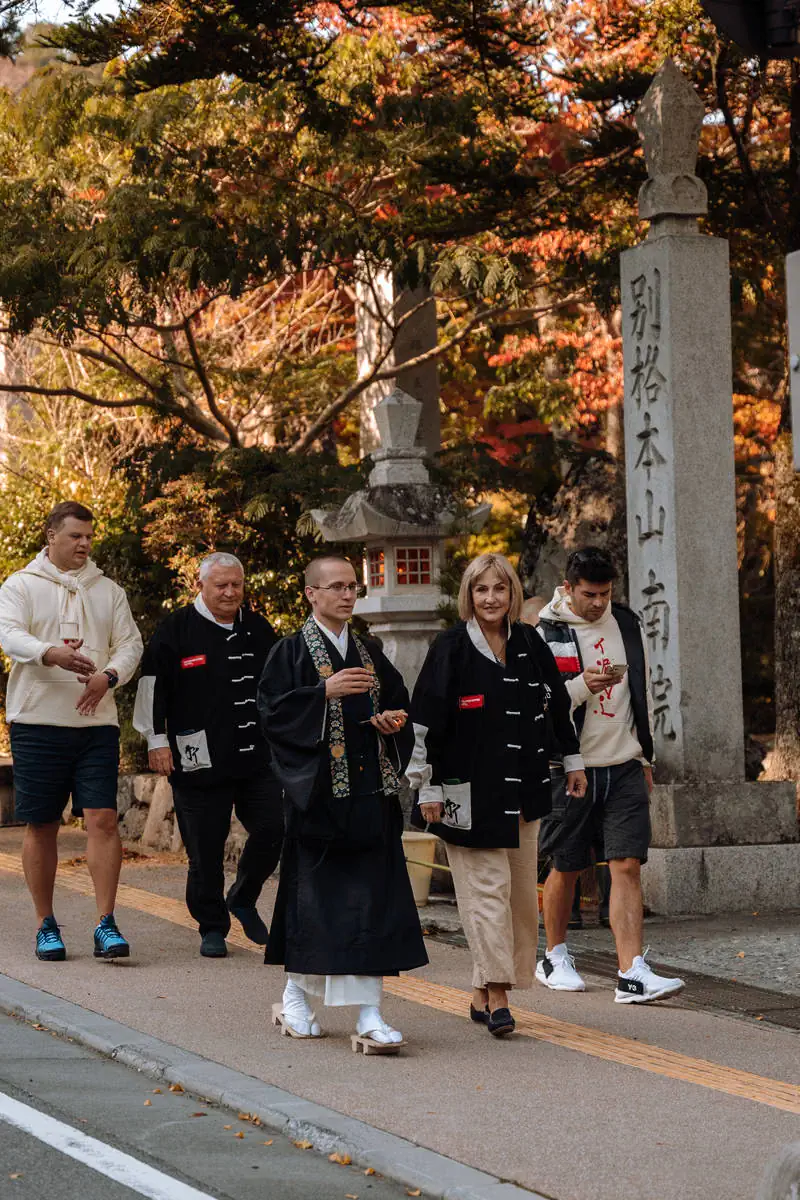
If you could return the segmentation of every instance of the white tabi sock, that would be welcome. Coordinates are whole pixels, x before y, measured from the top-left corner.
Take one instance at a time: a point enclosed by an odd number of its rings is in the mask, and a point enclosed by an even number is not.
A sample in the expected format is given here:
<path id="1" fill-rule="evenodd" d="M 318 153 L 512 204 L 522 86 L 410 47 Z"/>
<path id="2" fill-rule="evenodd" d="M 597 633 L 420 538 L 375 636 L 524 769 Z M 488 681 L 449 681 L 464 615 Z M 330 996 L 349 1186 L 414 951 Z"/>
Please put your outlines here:
<path id="1" fill-rule="evenodd" d="M 306 994 L 293 980 L 287 979 L 282 1002 L 282 1011 L 285 1021 L 298 1033 L 308 1036 L 320 1036 L 321 1028 L 315 1020 L 315 1015 L 308 1002 Z"/>
<path id="2" fill-rule="evenodd" d="M 403 1041 L 403 1034 L 389 1026 L 382 1017 L 378 1008 L 374 1006 L 361 1006 L 357 1023 L 357 1033 L 361 1036 L 369 1036 L 374 1041 L 382 1044 L 399 1043 Z"/>

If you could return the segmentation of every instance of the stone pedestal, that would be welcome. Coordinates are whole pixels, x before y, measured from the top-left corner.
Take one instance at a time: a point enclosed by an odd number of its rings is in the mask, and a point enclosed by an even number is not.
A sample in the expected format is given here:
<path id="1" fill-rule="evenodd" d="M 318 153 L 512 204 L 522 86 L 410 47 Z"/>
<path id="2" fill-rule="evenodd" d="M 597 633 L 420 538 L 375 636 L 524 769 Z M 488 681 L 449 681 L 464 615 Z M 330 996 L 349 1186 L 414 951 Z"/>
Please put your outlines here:
<path id="1" fill-rule="evenodd" d="M 642 873 L 644 901 L 654 913 L 669 915 L 708 915 L 738 912 L 764 912 L 800 909 L 800 846 L 796 843 L 683 847 L 672 849 L 652 847 Z"/>
<path id="2" fill-rule="evenodd" d="M 800 868 L 794 784 L 745 784 L 737 563 L 728 247 L 725 241 L 700 235 L 696 218 L 706 211 L 705 188 L 693 172 L 704 107 L 690 85 L 669 59 L 655 78 L 637 116 L 650 176 L 639 194 L 640 214 L 652 222 L 646 241 L 621 255 L 630 604 L 641 615 L 650 659 L 656 754 L 657 788 L 653 798 L 653 852 L 644 878 L 647 901 L 656 912 L 722 912 L 731 908 L 792 907 L 798 889 L 785 887 L 791 867 Z"/>
<path id="3" fill-rule="evenodd" d="M 791 782 L 760 783 L 706 778 L 690 782 L 673 783 L 655 786 L 651 800 L 652 846 L 662 848 L 739 845 L 796 842 L 798 831 L 795 784 Z"/>

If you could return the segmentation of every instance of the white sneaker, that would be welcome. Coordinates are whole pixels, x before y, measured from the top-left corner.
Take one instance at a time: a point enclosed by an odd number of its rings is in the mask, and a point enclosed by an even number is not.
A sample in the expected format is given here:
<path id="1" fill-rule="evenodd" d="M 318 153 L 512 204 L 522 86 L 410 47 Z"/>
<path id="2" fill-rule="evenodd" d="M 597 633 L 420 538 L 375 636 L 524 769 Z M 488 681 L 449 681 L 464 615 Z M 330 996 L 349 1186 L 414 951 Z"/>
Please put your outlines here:
<path id="1" fill-rule="evenodd" d="M 382 1017 L 377 1007 L 371 1006 L 361 1006 L 356 1029 L 359 1037 L 366 1037 L 377 1043 L 385 1045 L 392 1044 L 399 1044 L 403 1042 L 403 1034 L 389 1026 Z"/>
<path id="2" fill-rule="evenodd" d="M 538 981 L 553 990 L 560 990 L 576 992 L 585 990 L 585 982 L 576 970 L 574 957 L 567 952 L 566 947 L 558 947 L 547 953 L 537 964 L 535 976 Z"/>
<path id="3" fill-rule="evenodd" d="M 615 1002 L 627 1004 L 634 1003 L 645 1003 L 675 995 L 685 987 L 685 981 L 679 978 L 668 978 L 658 976 L 645 961 L 645 956 L 636 956 L 630 969 L 623 973 L 619 972 L 615 994 Z"/>

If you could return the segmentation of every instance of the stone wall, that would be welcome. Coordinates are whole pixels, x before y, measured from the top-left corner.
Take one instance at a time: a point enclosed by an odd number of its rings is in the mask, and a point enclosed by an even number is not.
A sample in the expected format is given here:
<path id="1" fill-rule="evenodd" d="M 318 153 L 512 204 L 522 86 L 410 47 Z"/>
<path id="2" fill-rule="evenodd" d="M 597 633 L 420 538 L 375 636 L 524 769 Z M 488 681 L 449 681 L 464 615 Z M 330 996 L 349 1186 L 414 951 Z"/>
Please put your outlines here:
<path id="1" fill-rule="evenodd" d="M 172 789 L 167 779 L 153 774 L 120 776 L 118 791 L 118 807 L 120 830 L 123 841 L 138 843 L 144 849 L 177 852 L 182 850 L 182 841 L 175 816 Z M 225 860 L 227 866 L 235 867 L 247 834 L 234 816 L 226 845 Z"/>

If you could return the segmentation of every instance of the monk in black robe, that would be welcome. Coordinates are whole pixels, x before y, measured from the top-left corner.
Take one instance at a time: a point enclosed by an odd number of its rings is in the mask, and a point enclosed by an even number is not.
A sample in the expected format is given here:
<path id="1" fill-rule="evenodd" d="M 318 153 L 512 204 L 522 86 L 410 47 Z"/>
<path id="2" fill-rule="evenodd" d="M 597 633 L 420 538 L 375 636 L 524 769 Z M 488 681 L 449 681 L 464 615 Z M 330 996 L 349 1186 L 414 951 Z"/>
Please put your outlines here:
<path id="1" fill-rule="evenodd" d="M 356 1034 L 374 1049 L 395 1050 L 403 1043 L 402 1034 L 388 1025 L 380 1013 L 383 977 L 424 965 L 428 962 L 402 850 L 402 815 L 396 792 L 413 747 L 413 731 L 407 723 L 408 694 L 401 676 L 371 639 L 355 637 L 348 624 L 359 591 L 353 566 L 346 559 L 330 556 L 312 561 L 307 568 L 305 593 L 313 610 L 301 632 L 278 643 L 268 659 L 259 685 L 258 708 L 286 805 L 286 836 L 277 898 L 265 962 L 285 966 L 288 977 L 282 1005 L 275 1005 L 274 1020 L 290 1036 L 313 1037 L 321 1033 L 308 997 L 319 996 L 327 1006 L 359 1005 Z"/>

